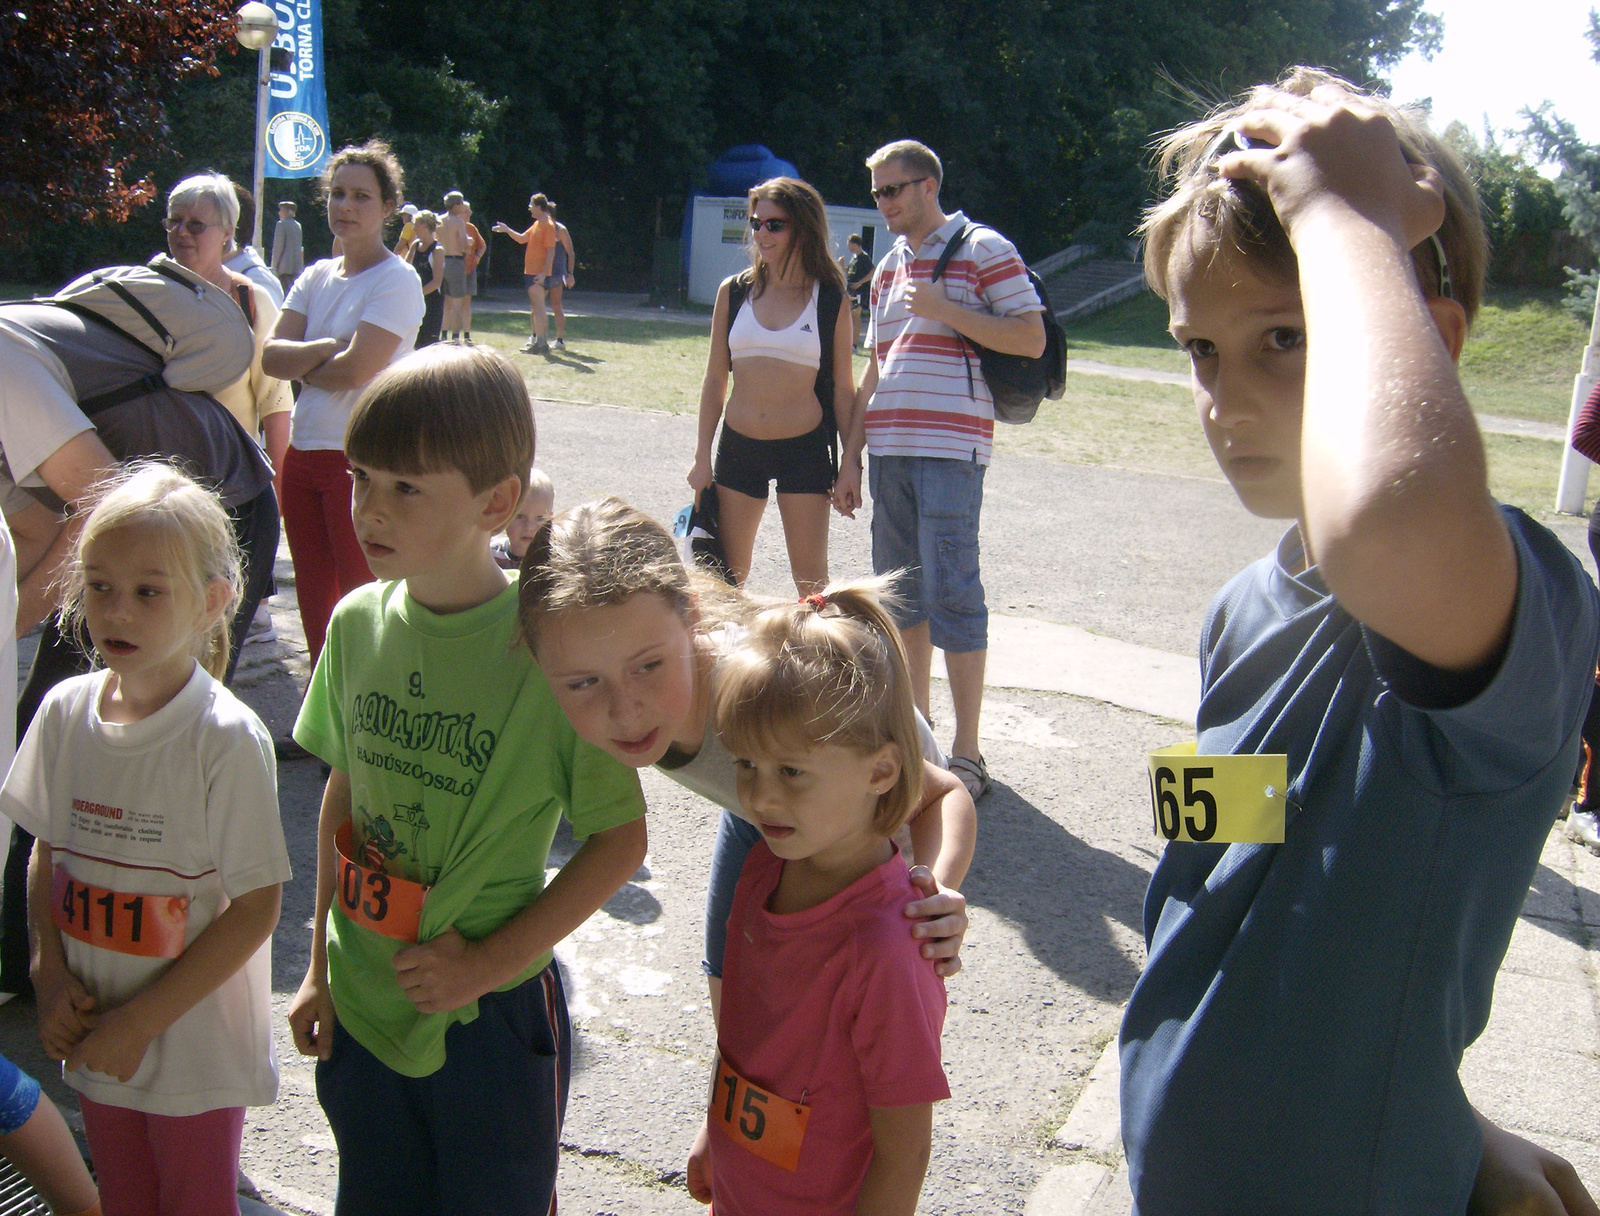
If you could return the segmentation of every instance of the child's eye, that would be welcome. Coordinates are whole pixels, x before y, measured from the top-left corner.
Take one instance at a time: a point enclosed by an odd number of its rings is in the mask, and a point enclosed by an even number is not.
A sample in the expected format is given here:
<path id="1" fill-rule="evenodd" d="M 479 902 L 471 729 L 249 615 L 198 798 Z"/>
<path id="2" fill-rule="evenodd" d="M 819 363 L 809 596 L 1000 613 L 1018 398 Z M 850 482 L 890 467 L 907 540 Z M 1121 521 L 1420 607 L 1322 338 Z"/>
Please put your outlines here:
<path id="1" fill-rule="evenodd" d="M 569 692 L 579 692 L 594 686 L 598 681 L 593 677 L 586 677 L 569 681 L 565 684 Z"/>
<path id="2" fill-rule="evenodd" d="M 103 594 L 108 593 L 110 589 L 108 584 L 104 582 L 91 581 L 86 583 L 86 588 L 90 591 L 99 594 Z"/>
<path id="3" fill-rule="evenodd" d="M 162 589 L 156 587 L 146 586 L 141 586 L 138 590 L 137 594 L 141 597 L 146 598 L 153 598 L 162 594 Z"/>
<path id="4" fill-rule="evenodd" d="M 746 758 L 736 758 L 735 763 L 736 769 L 746 772 L 752 772 L 755 768 L 754 762 Z"/>
<path id="5" fill-rule="evenodd" d="M 358 482 L 364 482 L 368 480 L 368 476 L 364 470 L 352 467 L 349 471 L 352 480 Z"/>
<path id="6" fill-rule="evenodd" d="M 780 768 L 781 775 L 787 778 L 796 778 L 804 775 L 802 770 L 793 766 L 785 765 Z"/>
<path id="7" fill-rule="evenodd" d="M 662 666 L 663 660 L 659 659 L 653 659 L 642 664 L 636 669 L 639 674 L 646 675 L 654 673 Z"/>
<path id="8" fill-rule="evenodd" d="M 1186 348 L 1192 359 L 1207 359 L 1215 356 L 1216 352 L 1215 344 L 1210 340 L 1202 338 L 1195 338 L 1186 343 Z"/>
<path id="9" fill-rule="evenodd" d="M 420 492 L 418 487 L 409 482 L 399 481 L 394 485 L 397 492 L 403 494 L 416 494 Z"/>
<path id="10" fill-rule="evenodd" d="M 1305 335 L 1303 330 L 1292 327 L 1277 327 L 1267 331 L 1266 342 L 1270 350 L 1289 351 L 1299 349 L 1304 345 Z"/>

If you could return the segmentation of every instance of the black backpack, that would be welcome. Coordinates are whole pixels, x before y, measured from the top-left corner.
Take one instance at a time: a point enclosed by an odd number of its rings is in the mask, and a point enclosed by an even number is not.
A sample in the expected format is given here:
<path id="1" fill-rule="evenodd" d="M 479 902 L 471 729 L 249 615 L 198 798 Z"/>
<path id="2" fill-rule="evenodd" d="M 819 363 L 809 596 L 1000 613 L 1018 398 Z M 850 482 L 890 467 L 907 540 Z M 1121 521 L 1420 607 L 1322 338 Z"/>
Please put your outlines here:
<path id="1" fill-rule="evenodd" d="M 815 392 L 822 410 L 822 422 L 827 435 L 831 467 L 836 473 L 838 468 L 837 427 L 834 405 L 833 337 L 844 294 L 832 285 L 823 282 L 819 289 L 817 306 L 818 334 L 821 349 Z M 729 303 L 724 338 L 728 338 L 738 311 L 748 297 L 753 284 L 752 272 L 746 271 L 729 279 Z"/>
<path id="2" fill-rule="evenodd" d="M 1042 399 L 1059 400 L 1064 392 L 1067 361 L 1067 350 L 1064 332 L 1056 318 L 1044 285 L 1032 270 L 1026 270 L 1027 275 L 1042 304 L 1046 343 L 1044 352 L 1035 358 L 998 352 L 985 347 L 958 333 L 967 367 L 969 394 L 974 392 L 969 346 L 977 351 L 980 370 L 991 392 L 996 419 L 1006 423 L 1023 424 L 1032 421 Z M 945 272 L 950 261 L 977 226 L 969 224 L 962 227 L 949 241 L 937 261 L 931 277 L 936 283 Z"/>

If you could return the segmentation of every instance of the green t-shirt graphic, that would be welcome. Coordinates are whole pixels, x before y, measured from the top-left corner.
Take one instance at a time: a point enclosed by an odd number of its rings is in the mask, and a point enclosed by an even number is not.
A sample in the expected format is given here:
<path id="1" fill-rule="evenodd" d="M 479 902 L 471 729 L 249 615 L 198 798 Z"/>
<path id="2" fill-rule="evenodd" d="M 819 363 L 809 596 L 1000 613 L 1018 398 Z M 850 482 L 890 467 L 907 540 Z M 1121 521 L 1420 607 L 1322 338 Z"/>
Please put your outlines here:
<path id="1" fill-rule="evenodd" d="M 548 849 L 563 811 L 579 838 L 633 821 L 646 810 L 636 773 L 578 738 L 558 706 L 538 665 L 517 635 L 515 574 L 509 587 L 493 600 L 465 612 L 435 615 L 408 596 L 403 582 L 370 583 L 344 598 L 335 610 L 293 734 L 301 745 L 350 776 L 354 858 L 368 867 L 430 886 L 417 937 L 426 942 L 452 925 L 469 941 L 484 938 L 532 902 L 543 890 Z M 327 925 L 329 981 L 340 1024 L 384 1063 L 406 1076 L 426 1076 L 443 1065 L 447 1027 L 477 1018 L 477 1002 L 444 1014 L 421 1014 L 400 989 L 390 960 L 405 944 L 357 925 L 335 909 Z M 549 963 L 548 953 L 503 987 L 522 983 Z"/>

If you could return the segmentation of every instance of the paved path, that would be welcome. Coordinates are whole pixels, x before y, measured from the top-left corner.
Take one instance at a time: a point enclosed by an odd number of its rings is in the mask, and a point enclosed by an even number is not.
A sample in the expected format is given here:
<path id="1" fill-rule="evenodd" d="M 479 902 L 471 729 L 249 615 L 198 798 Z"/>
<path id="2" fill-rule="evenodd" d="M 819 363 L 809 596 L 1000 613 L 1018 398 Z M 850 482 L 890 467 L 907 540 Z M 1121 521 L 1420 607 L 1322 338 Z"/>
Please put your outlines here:
<path id="1" fill-rule="evenodd" d="M 982 840 L 966 885 L 972 920 L 963 973 L 952 981 L 944 1051 L 955 1098 L 940 1107 L 922 1212 L 960 1214 L 1116 1210 L 1115 1143 L 1066 1149 L 1055 1136 L 1076 1109 L 1079 1129 L 1115 1129 L 1104 1085 L 1087 1087 L 1143 961 L 1139 907 L 1158 849 L 1149 834 L 1143 754 L 1192 730 L 1194 646 L 1208 599 L 1230 574 L 1271 547 L 1280 526 L 1244 514 L 1221 482 L 1130 473 L 1010 454 L 1003 448 L 988 482 L 982 537 L 995 636 L 982 742 L 998 784 L 981 808 Z M 645 867 L 560 949 L 577 1030 L 577 1069 L 563 1142 L 562 1207 L 567 1213 L 700 1213 L 680 1184 L 712 1044 L 700 970 L 701 911 L 715 819 L 709 805 L 652 772 L 645 774 L 651 844 Z M 1484 1109 L 1569 1155 L 1593 1187 L 1600 1184 L 1594 925 L 1600 912 L 1600 862 L 1554 841 L 1507 961 L 1493 1023 L 1463 1071 Z M 563 507 L 616 488 L 659 518 L 669 518 L 688 494 L 681 479 L 694 443 L 694 419 L 644 411 L 540 404 L 540 457 Z M 331 1212 L 337 1155 L 314 1096 L 312 1067 L 295 1055 L 279 1018 L 282 1092 L 277 1106 L 250 1113 L 242 1162 L 253 1193 L 285 1212 Z M 280 765 L 281 805 L 296 872 L 274 942 L 274 999 L 281 1014 L 305 970 L 319 783 L 314 763 Z M 306 665 L 292 606 L 292 571 L 281 563 L 276 642 L 248 647 L 239 685 L 277 733 L 291 723 Z M 0 1049 L 43 1075 L 55 1096 L 66 1096 L 38 1051 L 29 1003 L 0 1006 Z M 831 561 L 837 575 L 868 569 L 866 517 L 833 523 Z M 755 587 L 790 595 L 775 520 L 758 541 Z M 1553 521 L 1569 547 L 1585 552 L 1583 521 Z M 935 685 L 934 717 L 947 725 L 951 708 L 943 682 Z M 570 856 L 571 840 L 562 833 L 551 864 Z"/>

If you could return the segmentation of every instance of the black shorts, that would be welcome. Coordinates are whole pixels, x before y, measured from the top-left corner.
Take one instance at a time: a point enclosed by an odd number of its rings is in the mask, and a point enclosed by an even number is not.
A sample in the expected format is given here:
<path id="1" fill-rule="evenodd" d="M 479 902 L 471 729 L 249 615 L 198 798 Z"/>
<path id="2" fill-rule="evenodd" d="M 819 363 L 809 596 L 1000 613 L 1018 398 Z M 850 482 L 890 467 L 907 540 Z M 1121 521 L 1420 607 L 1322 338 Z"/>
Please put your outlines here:
<path id="1" fill-rule="evenodd" d="M 769 483 L 776 479 L 778 493 L 830 494 L 836 473 L 830 435 L 825 420 L 812 431 L 799 436 L 774 440 L 759 440 L 742 435 L 724 422 L 714 464 L 714 484 L 763 501 L 768 497 Z"/>

